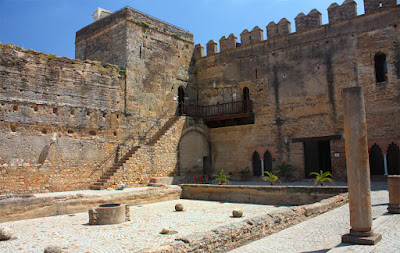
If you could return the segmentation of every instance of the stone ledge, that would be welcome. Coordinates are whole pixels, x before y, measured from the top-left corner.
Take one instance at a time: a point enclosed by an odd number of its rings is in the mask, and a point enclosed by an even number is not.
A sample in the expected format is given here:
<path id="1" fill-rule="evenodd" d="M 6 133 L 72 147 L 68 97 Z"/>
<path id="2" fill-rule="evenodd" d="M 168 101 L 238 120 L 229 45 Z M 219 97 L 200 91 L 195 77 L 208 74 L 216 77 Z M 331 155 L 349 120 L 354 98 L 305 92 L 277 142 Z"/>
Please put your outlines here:
<path id="1" fill-rule="evenodd" d="M 163 201 L 179 199 L 181 192 L 181 188 L 178 186 L 163 186 L 161 187 L 153 187 L 141 190 L 128 192 L 119 192 L 114 194 L 102 195 L 88 195 L 86 196 L 82 194 L 68 195 L 63 195 L 48 197 L 35 197 L 24 199 L 6 199 L 0 201 L 0 211 L 2 215 L 0 217 L 0 223 L 3 222 L 59 215 L 83 212 L 87 212 L 90 208 L 98 206 L 102 204 L 117 203 L 123 203 L 127 205 L 136 205 Z"/>
<path id="2" fill-rule="evenodd" d="M 280 231 L 315 216 L 343 205 L 348 202 L 348 194 L 344 193 L 324 200 L 315 204 L 291 207 L 282 207 L 273 212 L 244 220 L 240 222 L 222 226 L 207 232 L 197 233 L 176 239 L 176 242 L 158 247 L 151 248 L 145 252 L 150 253 L 187 252 L 224 252 L 238 247 L 255 240 Z"/>

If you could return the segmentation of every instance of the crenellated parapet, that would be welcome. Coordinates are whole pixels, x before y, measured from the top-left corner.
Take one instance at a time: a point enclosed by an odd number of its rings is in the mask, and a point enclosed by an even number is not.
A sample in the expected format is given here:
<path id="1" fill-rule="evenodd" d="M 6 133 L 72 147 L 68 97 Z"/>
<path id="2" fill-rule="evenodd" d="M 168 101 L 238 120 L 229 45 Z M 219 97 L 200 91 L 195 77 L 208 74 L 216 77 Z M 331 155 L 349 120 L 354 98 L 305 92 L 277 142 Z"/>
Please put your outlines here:
<path id="1" fill-rule="evenodd" d="M 291 33 L 291 24 L 286 18 L 282 18 L 277 25 L 274 21 L 270 22 L 266 28 L 267 30 L 267 37 L 268 39 L 280 36 L 286 35 Z"/>
<path id="2" fill-rule="evenodd" d="M 227 39 L 224 35 L 219 41 L 220 43 L 220 48 L 221 52 L 231 49 L 236 48 L 237 40 L 237 36 L 232 33 L 232 35 L 231 33 Z"/>
<path id="3" fill-rule="evenodd" d="M 253 45 L 264 40 L 264 32 L 260 27 L 256 26 L 250 31 L 246 28 L 240 35 L 240 43 L 238 43 L 237 35 L 231 34 L 227 37 L 223 36 L 219 41 L 220 47 L 220 53 L 231 49 Z M 341 21 L 350 20 L 357 17 L 357 4 L 355 0 L 344 0 L 343 4 L 332 3 L 327 10 L 329 21 L 329 25 Z M 306 15 L 303 13 L 298 14 L 295 19 L 296 33 L 311 29 L 317 28 L 322 26 L 322 14 L 317 9 L 313 9 Z M 291 22 L 285 18 L 282 18 L 278 23 L 270 22 L 266 27 L 267 40 L 290 35 L 292 33 L 291 28 Z M 397 0 L 364 0 L 365 13 L 368 14 L 378 10 L 397 6 Z M 207 44 L 207 56 L 218 54 L 218 43 L 211 39 Z M 195 57 L 204 57 L 204 46 L 202 50 L 199 44 L 196 48 Z M 304 34 L 303 36 L 308 36 Z"/>
<path id="4" fill-rule="evenodd" d="M 295 19 L 296 32 L 297 32 L 313 28 L 317 27 L 322 25 L 322 15 L 318 10 L 314 9 L 310 11 L 308 15 L 306 15 L 303 13 L 298 14 Z"/>
<path id="5" fill-rule="evenodd" d="M 364 6 L 365 14 L 368 14 L 378 10 L 382 8 L 392 7 L 397 5 L 397 0 L 364 0 Z"/>
<path id="6" fill-rule="evenodd" d="M 205 52 L 204 47 L 202 44 L 197 44 L 196 46 L 195 44 L 194 54 L 194 58 L 197 59 L 198 59 L 205 56 Z"/>
<path id="7" fill-rule="evenodd" d="M 218 53 L 218 46 L 217 42 L 213 41 L 215 40 L 211 40 L 207 43 L 206 48 L 207 46 L 207 56 L 213 55 Z"/>
<path id="8" fill-rule="evenodd" d="M 263 40 L 263 31 L 260 27 L 256 26 L 257 27 L 254 27 L 252 31 L 249 32 L 247 29 L 245 30 L 240 34 L 241 38 L 241 45 L 245 46 L 249 45 L 254 44 Z"/>
<path id="9" fill-rule="evenodd" d="M 341 6 L 336 3 L 331 4 L 328 9 L 328 13 L 329 23 L 333 23 L 337 21 L 346 20 L 352 19 L 353 18 L 357 16 L 357 3 L 353 0 L 345 0 Z"/>

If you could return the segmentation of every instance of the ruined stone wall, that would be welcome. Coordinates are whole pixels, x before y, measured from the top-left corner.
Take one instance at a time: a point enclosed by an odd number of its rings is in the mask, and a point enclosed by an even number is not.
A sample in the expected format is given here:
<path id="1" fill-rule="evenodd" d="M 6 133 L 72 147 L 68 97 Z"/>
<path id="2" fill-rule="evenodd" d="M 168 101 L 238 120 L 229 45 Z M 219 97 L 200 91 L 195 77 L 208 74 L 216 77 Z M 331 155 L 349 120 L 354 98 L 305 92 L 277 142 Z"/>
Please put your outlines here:
<path id="1" fill-rule="evenodd" d="M 102 160 L 107 152 L 112 149 L 122 134 L 120 126 L 124 124 L 121 120 L 123 116 L 123 90 L 125 83 L 125 76 L 121 74 L 116 66 L 108 65 L 103 66 L 98 62 L 85 62 L 27 50 L 11 45 L 0 44 L 0 112 L 0 194 L 13 193 L 55 191 L 85 189 L 97 174 L 91 175 L 96 163 Z"/>
<path id="2" fill-rule="evenodd" d="M 400 145 L 400 105 L 399 24 L 398 18 L 400 7 L 391 7 L 372 14 L 360 16 L 348 21 L 343 21 L 308 29 L 288 35 L 273 38 L 247 46 L 241 46 L 196 60 L 196 84 L 198 88 L 199 104 L 206 105 L 243 100 L 243 87 L 248 87 L 250 91 L 250 99 L 254 101 L 255 125 L 249 125 L 210 129 L 214 164 L 214 171 L 224 170 L 236 174 L 245 167 L 252 167 L 252 155 L 255 150 L 262 156 L 266 150 L 270 151 L 275 165 L 282 160 L 294 165 L 300 177 L 304 177 L 304 154 L 303 143 L 295 140 L 313 137 L 338 136 L 343 135 L 343 122 L 341 90 L 346 87 L 362 86 L 365 93 L 370 146 L 376 142 L 382 143 L 384 153 L 391 140 Z M 345 167 L 344 140 L 330 140 L 332 166 L 334 177 L 345 178 Z M 378 53 L 386 54 L 388 81 L 377 83 L 375 77 L 374 56 Z"/>

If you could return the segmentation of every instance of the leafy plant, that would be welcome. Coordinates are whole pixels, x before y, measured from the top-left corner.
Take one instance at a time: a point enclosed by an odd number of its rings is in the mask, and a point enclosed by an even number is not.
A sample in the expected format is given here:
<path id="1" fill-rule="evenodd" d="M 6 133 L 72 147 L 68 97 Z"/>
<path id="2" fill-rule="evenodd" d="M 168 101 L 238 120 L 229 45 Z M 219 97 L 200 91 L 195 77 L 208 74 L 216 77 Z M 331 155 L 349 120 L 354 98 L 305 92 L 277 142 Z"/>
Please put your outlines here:
<path id="1" fill-rule="evenodd" d="M 229 184 L 230 182 L 229 180 L 230 176 L 225 174 L 223 170 L 221 170 L 219 174 L 212 174 L 214 175 L 212 176 L 216 178 L 211 182 L 218 182 L 218 184 L 226 183 Z"/>
<path id="2" fill-rule="evenodd" d="M 323 172 L 321 169 L 320 172 L 314 172 L 310 173 L 310 177 L 311 175 L 315 175 L 316 176 L 314 180 L 314 186 L 318 184 L 321 184 L 319 185 L 323 186 L 325 185 L 325 181 L 328 181 L 334 184 L 332 177 L 332 175 L 329 171 Z"/>
<path id="3" fill-rule="evenodd" d="M 276 175 L 272 172 L 268 172 L 268 171 L 264 173 L 268 175 L 261 178 L 265 181 L 268 181 L 272 184 L 270 185 L 274 185 L 276 181 L 277 181 L 281 182 L 280 181 L 277 175 Z"/>
<path id="4" fill-rule="evenodd" d="M 181 36 L 178 34 L 174 33 L 173 36 L 177 39 L 181 39 Z"/>
<path id="5" fill-rule="evenodd" d="M 283 162 L 279 164 L 276 167 L 277 175 L 278 173 L 280 177 L 285 178 L 289 177 L 291 174 L 293 170 L 293 166 L 290 164 Z"/>
<path id="6" fill-rule="evenodd" d="M 137 20 L 133 19 L 131 19 L 133 22 L 139 25 L 145 26 L 145 27 L 149 28 L 152 26 L 150 24 L 144 21 Z"/>

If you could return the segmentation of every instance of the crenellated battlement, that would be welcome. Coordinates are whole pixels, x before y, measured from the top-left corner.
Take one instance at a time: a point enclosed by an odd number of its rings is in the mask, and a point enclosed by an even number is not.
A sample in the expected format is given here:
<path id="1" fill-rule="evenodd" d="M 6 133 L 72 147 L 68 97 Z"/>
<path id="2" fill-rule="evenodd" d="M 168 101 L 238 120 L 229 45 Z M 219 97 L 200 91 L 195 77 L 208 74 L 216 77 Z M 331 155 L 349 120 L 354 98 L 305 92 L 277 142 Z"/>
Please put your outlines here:
<path id="1" fill-rule="evenodd" d="M 250 31 L 246 28 L 240 35 L 240 43 L 238 43 L 237 36 L 231 33 L 228 38 L 224 36 L 219 40 L 220 46 L 220 52 L 222 52 L 242 46 L 243 47 L 258 43 L 265 40 L 264 37 L 264 32 L 260 27 L 256 26 Z M 327 8 L 329 24 L 352 19 L 357 17 L 357 3 L 353 0 L 345 0 L 341 5 L 333 3 Z M 301 12 L 295 18 L 295 33 L 317 28 L 322 26 L 322 14 L 317 9 L 313 9 L 306 15 Z M 284 18 L 282 18 L 278 23 L 270 22 L 266 27 L 267 40 L 292 34 L 291 27 L 291 22 Z M 397 6 L 397 0 L 364 0 L 365 14 L 369 14 L 384 8 L 388 8 Z M 207 56 L 218 54 L 218 43 L 211 39 L 206 46 Z M 204 57 L 204 47 L 201 45 L 196 46 L 195 57 Z"/>
<path id="2" fill-rule="evenodd" d="M 264 37 L 263 35 L 263 31 L 260 27 L 256 26 L 257 27 L 254 27 L 252 31 L 249 32 L 247 29 L 245 30 L 240 34 L 241 38 L 241 45 L 245 46 L 249 45 L 262 41 Z"/>
<path id="3" fill-rule="evenodd" d="M 231 33 L 227 39 L 224 35 L 219 41 L 220 43 L 220 48 L 221 52 L 234 48 L 236 48 L 237 38 L 237 36 L 232 33 L 232 35 Z"/>
<path id="4" fill-rule="evenodd" d="M 268 38 L 272 38 L 289 34 L 291 33 L 291 24 L 286 18 L 282 18 L 277 25 L 274 21 L 270 22 L 266 28 L 267 30 L 267 36 Z"/>
<path id="5" fill-rule="evenodd" d="M 382 8 L 386 8 L 396 6 L 397 4 L 397 0 L 364 0 L 364 4 L 365 14 L 368 14 L 376 11 Z"/>
<path id="6" fill-rule="evenodd" d="M 297 32 L 313 28 L 317 27 L 322 25 L 322 15 L 318 10 L 314 9 L 310 11 L 308 15 L 306 15 L 303 13 L 298 14 L 295 19 L 296 32 Z"/>
<path id="7" fill-rule="evenodd" d="M 336 3 L 331 4 L 328 9 L 328 13 L 329 23 L 333 23 L 337 21 L 346 20 L 352 19 L 353 18 L 357 16 L 357 3 L 353 0 L 345 0 L 341 6 L 340 6 Z"/>

